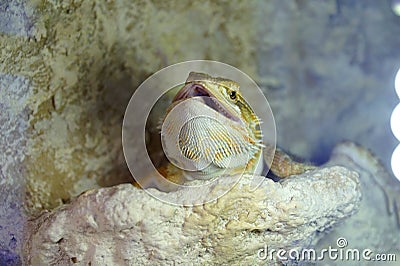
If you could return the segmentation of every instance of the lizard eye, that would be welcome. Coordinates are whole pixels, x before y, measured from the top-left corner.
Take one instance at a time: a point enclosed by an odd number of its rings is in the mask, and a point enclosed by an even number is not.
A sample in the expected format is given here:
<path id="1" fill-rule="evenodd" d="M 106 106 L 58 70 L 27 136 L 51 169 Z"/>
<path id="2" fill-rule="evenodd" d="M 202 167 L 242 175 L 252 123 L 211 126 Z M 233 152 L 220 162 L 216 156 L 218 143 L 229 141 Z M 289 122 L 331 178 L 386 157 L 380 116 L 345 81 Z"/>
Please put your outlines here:
<path id="1" fill-rule="evenodd" d="M 237 96 L 236 93 L 236 91 L 231 91 L 229 94 L 230 98 L 233 100 L 235 100 Z"/>

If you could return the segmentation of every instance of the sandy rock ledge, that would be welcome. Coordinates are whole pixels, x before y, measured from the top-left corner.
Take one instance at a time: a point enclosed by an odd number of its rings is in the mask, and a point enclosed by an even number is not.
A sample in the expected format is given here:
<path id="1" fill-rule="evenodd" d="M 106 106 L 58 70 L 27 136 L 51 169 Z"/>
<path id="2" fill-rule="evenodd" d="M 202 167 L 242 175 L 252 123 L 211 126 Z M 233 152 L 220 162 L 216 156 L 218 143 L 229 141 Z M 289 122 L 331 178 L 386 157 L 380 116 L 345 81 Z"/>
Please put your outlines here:
<path id="1" fill-rule="evenodd" d="M 258 258 L 258 251 L 267 245 L 271 248 L 295 249 L 299 250 L 308 246 L 322 236 L 322 232 L 356 211 L 361 198 L 358 174 L 343 167 L 334 166 L 320 169 L 287 179 L 280 183 L 265 179 L 255 191 L 249 176 L 245 176 L 225 195 L 214 202 L 192 207 L 174 206 L 158 200 L 147 193 L 128 184 L 88 191 L 71 202 L 51 212 L 44 213 L 30 223 L 24 248 L 25 263 L 32 265 L 66 264 L 91 265 L 153 265 L 192 264 L 196 265 L 228 263 L 233 265 L 244 264 L 263 264 L 276 262 L 276 258 L 269 258 L 265 261 Z M 218 180 L 217 186 L 201 193 L 216 193 L 216 188 L 220 189 L 232 185 L 232 178 L 224 177 Z M 169 192 L 171 197 L 194 197 L 193 191 L 184 191 Z M 159 195 L 163 193 L 154 190 L 152 194 Z"/>

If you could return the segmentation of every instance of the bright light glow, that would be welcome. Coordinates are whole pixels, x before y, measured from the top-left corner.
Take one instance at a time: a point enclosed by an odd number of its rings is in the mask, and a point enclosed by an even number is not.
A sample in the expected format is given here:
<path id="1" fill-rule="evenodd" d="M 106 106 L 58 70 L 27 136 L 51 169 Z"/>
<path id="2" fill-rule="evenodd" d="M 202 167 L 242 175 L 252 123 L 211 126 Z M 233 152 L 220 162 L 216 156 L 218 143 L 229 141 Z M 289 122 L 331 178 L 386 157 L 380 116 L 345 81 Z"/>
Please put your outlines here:
<path id="1" fill-rule="evenodd" d="M 400 102 L 394 109 L 391 116 L 390 123 L 392 131 L 395 137 L 400 141 Z"/>
<path id="2" fill-rule="evenodd" d="M 400 143 L 395 149 L 393 152 L 391 160 L 391 164 L 392 170 L 397 179 L 400 181 Z"/>
<path id="3" fill-rule="evenodd" d="M 399 69 L 395 77 L 395 88 L 398 96 L 400 99 L 400 69 Z M 399 8 L 400 9 L 400 6 L 399 4 Z M 400 12 L 400 10 L 399 9 L 399 12 Z"/>
<path id="4" fill-rule="evenodd" d="M 391 128 L 393 133 L 396 138 L 400 141 L 400 102 L 394 109 L 391 116 L 390 121 Z M 391 160 L 391 164 L 392 170 L 397 179 L 400 181 L 400 143 L 395 149 L 393 152 Z M 399 69 L 396 74 L 395 79 L 395 89 L 400 99 L 400 69 Z M 396 14 L 396 15 L 400 16 L 400 0 L 394 0 L 392 3 L 393 10 Z"/>
<path id="5" fill-rule="evenodd" d="M 400 16 L 400 1 L 396 0 L 393 0 L 392 5 L 392 9 L 394 13 L 398 16 Z"/>

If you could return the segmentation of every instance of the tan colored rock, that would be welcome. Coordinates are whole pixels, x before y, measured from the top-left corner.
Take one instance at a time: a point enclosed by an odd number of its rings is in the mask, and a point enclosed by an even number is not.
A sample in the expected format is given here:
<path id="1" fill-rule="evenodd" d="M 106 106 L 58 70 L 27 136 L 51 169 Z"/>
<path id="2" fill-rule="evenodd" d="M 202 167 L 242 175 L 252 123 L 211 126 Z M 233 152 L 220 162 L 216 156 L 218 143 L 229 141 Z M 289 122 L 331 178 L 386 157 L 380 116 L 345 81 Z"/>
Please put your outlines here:
<path id="1" fill-rule="evenodd" d="M 0 19 L 0 62 L 0 72 L 29 82 L 26 95 L 26 103 L 22 100 L 19 108 L 26 109 L 30 135 L 24 142 L 26 158 L 24 162 L 27 197 L 24 203 L 29 212 L 36 214 L 41 211 L 59 206 L 85 190 L 129 182 L 129 172 L 126 166 L 121 147 L 122 116 L 133 92 L 148 76 L 166 66 L 183 61 L 198 58 L 210 58 L 234 65 L 253 77 L 258 73 L 255 53 L 256 31 L 248 31 L 255 26 L 256 17 L 254 13 L 256 2 L 231 1 L 224 3 L 210 0 L 201 2 L 129 0 L 113 1 L 94 0 L 90 1 L 40 1 L 15 1 L 3 4 Z M 7 86 L 7 78 L 0 76 L 1 90 L 8 93 L 21 90 L 18 81 Z"/>
<path id="2" fill-rule="evenodd" d="M 175 206 L 161 201 L 154 197 L 165 197 L 165 193 L 154 189 L 149 189 L 153 196 L 145 191 L 126 184 L 89 191 L 81 195 L 70 203 L 31 221 L 24 248 L 26 264 L 39 265 L 59 264 L 98 265 L 158 265 L 185 264 L 204 265 L 228 263 L 233 265 L 246 264 L 266 264 L 257 256 L 263 256 L 263 249 L 266 245 L 270 248 L 294 249 L 298 250 L 308 246 L 311 241 L 320 238 L 322 234 L 317 234 L 356 212 L 361 197 L 357 173 L 342 167 L 327 167 L 289 178 L 280 183 L 258 177 L 263 182 L 254 188 L 254 180 L 249 176 L 245 176 L 226 194 L 215 201 L 197 206 Z M 168 197 L 190 198 L 201 197 L 206 194 L 210 196 L 234 185 L 232 177 L 220 177 L 216 186 L 193 190 L 181 189 L 175 192 L 169 192 Z M 272 263 L 271 258 L 267 258 L 267 262 Z"/>
<path id="3" fill-rule="evenodd" d="M 360 174 L 360 185 L 362 193 L 362 200 L 357 213 L 336 227 L 316 245 L 317 249 L 327 248 L 329 246 L 337 248 L 337 241 L 340 237 L 346 239 L 347 245 L 341 250 L 357 249 L 360 253 L 360 261 L 356 260 L 348 260 L 346 265 L 376 265 L 375 255 L 380 254 L 384 254 L 386 258 L 385 265 L 398 265 L 400 257 L 400 184 L 396 178 L 386 170 L 375 156 L 370 152 L 362 147 L 350 142 L 345 142 L 336 146 L 332 153 L 329 165 L 340 165 L 357 172 Z M 369 261 L 362 258 L 362 252 L 366 249 L 371 249 L 371 260 Z M 326 258 L 326 262 L 330 265 L 342 265 L 343 261 Z M 391 260 L 388 256 L 392 256 Z"/>

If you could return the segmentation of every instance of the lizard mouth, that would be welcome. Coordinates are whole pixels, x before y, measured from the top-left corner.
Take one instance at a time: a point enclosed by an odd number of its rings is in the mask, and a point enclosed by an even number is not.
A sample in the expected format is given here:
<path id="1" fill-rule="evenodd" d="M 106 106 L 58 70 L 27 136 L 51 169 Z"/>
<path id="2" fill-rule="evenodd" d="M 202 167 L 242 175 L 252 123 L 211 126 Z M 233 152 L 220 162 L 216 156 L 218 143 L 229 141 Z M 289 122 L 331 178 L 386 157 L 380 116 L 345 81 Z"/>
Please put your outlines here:
<path id="1" fill-rule="evenodd" d="M 208 90 L 200 84 L 191 83 L 186 85 L 177 93 L 172 102 L 175 102 L 181 100 L 197 97 L 199 101 L 203 102 L 205 104 L 219 113 L 232 120 L 236 122 L 240 122 L 240 118 L 236 116 L 229 110 Z"/>

